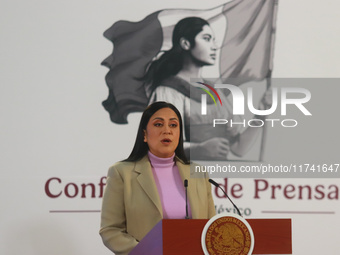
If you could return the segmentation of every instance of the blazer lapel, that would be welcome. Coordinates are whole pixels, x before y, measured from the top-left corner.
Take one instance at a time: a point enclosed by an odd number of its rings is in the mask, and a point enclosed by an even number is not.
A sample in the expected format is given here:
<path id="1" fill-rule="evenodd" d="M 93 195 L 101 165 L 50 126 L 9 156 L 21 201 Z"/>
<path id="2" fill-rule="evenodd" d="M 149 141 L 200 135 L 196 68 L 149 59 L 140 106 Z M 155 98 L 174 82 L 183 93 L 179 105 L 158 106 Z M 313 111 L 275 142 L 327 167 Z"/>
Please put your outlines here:
<path id="1" fill-rule="evenodd" d="M 193 219 L 197 218 L 198 216 L 199 211 L 198 208 L 197 200 L 197 196 L 196 189 L 197 191 L 196 182 L 194 178 L 190 178 L 190 165 L 183 164 L 179 159 L 178 161 L 177 159 L 176 164 L 178 168 L 184 185 L 184 180 L 187 179 L 188 181 L 188 188 L 187 186 L 188 194 L 188 198 L 191 210 L 192 218 Z"/>
<path id="2" fill-rule="evenodd" d="M 151 165 L 147 156 L 143 157 L 140 161 L 136 163 L 135 170 L 140 175 L 136 178 L 140 185 L 147 195 L 155 205 L 159 212 L 162 218 L 163 218 L 163 214 L 162 207 L 157 188 L 152 171 L 151 166 Z"/>

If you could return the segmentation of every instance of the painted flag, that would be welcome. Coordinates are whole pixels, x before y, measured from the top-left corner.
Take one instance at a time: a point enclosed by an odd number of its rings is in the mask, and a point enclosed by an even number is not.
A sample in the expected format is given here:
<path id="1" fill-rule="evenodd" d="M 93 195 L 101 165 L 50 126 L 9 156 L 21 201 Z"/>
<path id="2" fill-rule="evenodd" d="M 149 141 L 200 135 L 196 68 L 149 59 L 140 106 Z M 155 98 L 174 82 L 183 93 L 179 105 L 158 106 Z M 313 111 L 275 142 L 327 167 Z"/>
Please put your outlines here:
<path id="1" fill-rule="evenodd" d="M 112 54 L 101 63 L 108 67 L 109 71 L 106 76 L 106 80 L 109 90 L 109 96 L 103 103 L 104 108 L 108 111 L 113 122 L 122 124 L 127 123 L 127 117 L 129 113 L 143 111 L 147 105 L 149 100 L 142 78 L 149 65 L 159 54 L 171 48 L 172 31 L 177 22 L 184 18 L 193 16 L 200 17 L 208 21 L 215 34 L 219 50 L 219 54 L 215 65 L 204 67 L 202 77 L 240 78 L 244 81 L 264 79 L 272 69 L 273 47 L 277 4 L 277 0 L 234 0 L 222 5 L 208 10 L 176 9 L 162 10 L 151 14 L 141 21 L 137 22 L 119 21 L 113 24 L 109 29 L 105 31 L 104 36 L 112 42 L 114 46 Z"/>

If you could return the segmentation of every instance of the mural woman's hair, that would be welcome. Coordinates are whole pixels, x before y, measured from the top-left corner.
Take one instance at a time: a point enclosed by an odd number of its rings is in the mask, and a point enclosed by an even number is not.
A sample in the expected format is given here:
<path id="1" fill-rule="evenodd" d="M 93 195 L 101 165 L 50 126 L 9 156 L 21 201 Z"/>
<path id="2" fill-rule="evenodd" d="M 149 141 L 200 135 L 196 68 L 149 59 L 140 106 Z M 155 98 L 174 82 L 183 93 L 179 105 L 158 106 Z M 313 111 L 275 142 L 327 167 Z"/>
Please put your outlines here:
<path id="1" fill-rule="evenodd" d="M 192 49 L 195 45 L 195 38 L 197 34 L 203 30 L 203 26 L 210 24 L 207 21 L 201 18 L 197 17 L 189 17 L 181 20 L 175 25 L 172 38 L 172 47 L 169 51 L 165 51 L 161 57 L 151 63 L 143 79 L 145 83 L 150 85 L 152 91 L 165 79 L 173 75 L 175 75 L 183 68 L 184 52 L 180 44 L 181 37 L 187 39 L 190 43 Z"/>

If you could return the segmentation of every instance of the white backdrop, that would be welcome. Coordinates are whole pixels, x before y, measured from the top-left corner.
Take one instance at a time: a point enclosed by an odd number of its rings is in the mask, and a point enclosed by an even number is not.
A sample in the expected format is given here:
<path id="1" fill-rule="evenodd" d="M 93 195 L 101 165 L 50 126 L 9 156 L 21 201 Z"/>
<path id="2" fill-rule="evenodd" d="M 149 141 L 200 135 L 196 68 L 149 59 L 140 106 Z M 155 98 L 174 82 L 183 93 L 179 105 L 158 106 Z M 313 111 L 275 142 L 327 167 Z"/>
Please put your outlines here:
<path id="1" fill-rule="evenodd" d="M 211 8 L 226 2 L 221 0 L 201 1 L 194 0 L 178 1 L 134 0 L 117 1 L 110 0 L 92 1 L 1 0 L 0 17 L 1 40 L 0 57 L 0 119 L 1 123 L 0 144 L 1 155 L 0 192 L 1 205 L 0 216 L 0 254 L 69 255 L 111 254 L 102 243 L 99 234 L 101 178 L 106 175 L 108 167 L 117 161 L 127 157 L 134 141 L 140 113 L 129 115 L 129 125 L 117 125 L 110 122 L 108 114 L 100 104 L 108 96 L 104 77 L 108 70 L 99 63 L 111 53 L 112 44 L 102 36 L 103 32 L 116 21 L 122 19 L 137 21 L 154 11 L 167 8 Z M 339 77 L 340 71 L 340 35 L 338 31 L 340 2 L 335 0 L 281 0 L 279 6 L 273 77 Z M 270 188 L 255 198 L 255 180 L 251 179 L 228 180 L 229 186 L 239 182 L 243 187 L 243 196 L 235 201 L 241 208 L 250 210 L 249 218 L 293 218 L 293 254 L 339 254 L 338 233 L 340 206 L 338 197 L 334 199 L 321 198 L 303 196 L 287 200 L 280 191 L 273 197 Z M 326 190 L 331 185 L 340 186 L 340 179 L 267 179 L 269 185 L 309 185 L 314 190 L 317 185 L 324 185 Z M 50 178 L 54 178 L 48 187 L 52 195 L 61 195 L 53 199 L 47 195 L 45 185 Z M 216 197 L 217 208 L 230 206 L 227 201 Z M 94 184 L 94 194 L 89 189 L 82 195 L 82 184 Z M 301 213 L 266 213 L 274 209 L 278 211 L 298 211 Z"/>

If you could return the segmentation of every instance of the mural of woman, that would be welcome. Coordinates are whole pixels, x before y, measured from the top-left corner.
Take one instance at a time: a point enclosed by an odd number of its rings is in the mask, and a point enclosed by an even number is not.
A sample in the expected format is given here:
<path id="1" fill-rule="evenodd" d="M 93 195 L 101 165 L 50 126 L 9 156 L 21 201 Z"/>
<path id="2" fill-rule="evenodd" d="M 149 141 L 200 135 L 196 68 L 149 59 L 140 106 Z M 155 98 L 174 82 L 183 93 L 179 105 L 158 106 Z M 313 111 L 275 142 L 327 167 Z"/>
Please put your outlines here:
<path id="1" fill-rule="evenodd" d="M 236 117 L 231 112 L 230 103 L 227 98 L 226 91 L 218 90 L 224 107 L 217 111 L 213 104 L 208 105 L 209 118 L 202 118 L 200 112 L 200 94 L 190 93 L 190 89 L 193 85 L 189 80 L 193 78 L 201 78 L 202 67 L 215 64 L 217 48 L 214 32 L 207 21 L 198 17 L 189 17 L 181 20 L 177 23 L 173 31 L 172 40 L 172 48 L 164 53 L 156 60 L 151 63 L 144 77 L 147 92 L 151 95 L 150 99 L 150 103 L 157 101 L 165 101 L 174 104 L 179 110 L 183 117 L 184 124 L 185 150 L 189 157 L 189 147 L 191 151 L 191 159 L 220 160 L 227 160 L 230 151 L 236 156 L 241 157 L 250 149 L 261 132 L 261 128 L 253 128 L 249 127 L 241 132 L 238 127 L 223 126 L 213 133 L 207 129 L 208 123 L 211 127 L 212 119 L 222 114 L 228 119 Z M 267 92 L 260 104 L 259 109 L 264 109 L 269 104 Z"/>
<path id="2" fill-rule="evenodd" d="M 197 158 L 232 160 L 239 156 L 241 160 L 256 159 L 255 148 L 247 153 L 264 128 L 251 129 L 224 127 L 214 131 L 206 130 L 208 121 L 188 106 L 192 106 L 199 101 L 200 93 L 189 93 L 194 86 L 189 81 L 193 78 L 211 77 L 232 78 L 241 79 L 241 84 L 254 81 L 263 81 L 270 85 L 267 79 L 273 69 L 273 50 L 275 34 L 276 6 L 276 1 L 245 1 L 241 0 L 228 2 L 214 8 L 204 10 L 186 9 L 166 9 L 154 12 L 137 22 L 122 20 L 115 22 L 110 28 L 105 31 L 104 36 L 113 43 L 113 52 L 101 63 L 110 69 L 105 78 L 109 93 L 107 98 L 102 104 L 110 116 L 111 121 L 117 124 L 127 124 L 129 113 L 143 111 L 147 105 L 155 101 L 165 100 L 174 103 L 184 116 L 185 146 L 187 151 L 191 143 L 191 154 L 195 154 Z M 223 105 L 223 118 L 234 119 L 226 89 L 219 91 Z M 263 138 L 259 158 L 263 157 Z M 211 112 L 208 101 L 208 116 L 215 116 Z M 214 32 L 219 43 L 217 48 L 214 38 Z M 199 80 L 212 85 L 216 83 L 203 80 Z M 260 110 L 266 102 L 262 101 Z M 261 101 L 258 96 L 256 103 Z"/>

